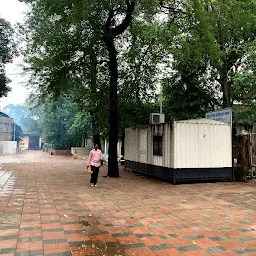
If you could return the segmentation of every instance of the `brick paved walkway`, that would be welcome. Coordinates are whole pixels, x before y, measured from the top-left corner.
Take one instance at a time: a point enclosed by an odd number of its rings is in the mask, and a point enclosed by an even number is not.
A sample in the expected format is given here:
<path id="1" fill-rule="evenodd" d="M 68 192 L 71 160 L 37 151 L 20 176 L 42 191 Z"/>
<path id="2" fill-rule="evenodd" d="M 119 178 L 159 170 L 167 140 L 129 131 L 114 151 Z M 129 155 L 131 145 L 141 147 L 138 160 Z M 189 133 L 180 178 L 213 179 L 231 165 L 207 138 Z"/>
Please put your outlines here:
<path id="1" fill-rule="evenodd" d="M 151 179 L 122 171 L 120 179 L 111 179 L 102 177 L 106 172 L 106 168 L 102 168 L 98 187 L 89 187 L 89 175 L 85 170 L 85 161 L 68 157 L 51 156 L 45 153 L 29 151 L 20 155 L 14 156 L 0 156 L 0 255 L 99 255 L 112 256 L 117 255 L 160 256 L 193 255 L 197 256 L 206 255 L 256 255 L 256 186 L 247 184 L 219 183 L 187 184 L 174 186 L 165 182 Z"/>

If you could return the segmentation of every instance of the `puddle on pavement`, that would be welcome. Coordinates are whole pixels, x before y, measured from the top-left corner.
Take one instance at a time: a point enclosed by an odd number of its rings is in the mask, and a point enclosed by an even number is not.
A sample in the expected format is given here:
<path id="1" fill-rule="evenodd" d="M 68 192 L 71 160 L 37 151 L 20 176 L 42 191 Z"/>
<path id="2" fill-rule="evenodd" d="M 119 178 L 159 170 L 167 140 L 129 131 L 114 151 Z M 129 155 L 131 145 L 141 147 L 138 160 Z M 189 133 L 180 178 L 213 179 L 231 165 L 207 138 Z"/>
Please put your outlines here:
<path id="1" fill-rule="evenodd" d="M 80 220 L 80 223 L 84 226 L 92 226 L 88 221 L 84 220 Z"/>
<path id="2" fill-rule="evenodd" d="M 92 244 L 90 245 L 85 244 L 81 244 L 81 246 L 75 250 L 73 252 L 74 255 L 93 256 L 130 256 L 130 255 L 126 253 L 121 244 L 117 242 L 106 243 L 92 242 Z"/>
<path id="3" fill-rule="evenodd" d="M 81 243 L 81 245 L 74 250 L 73 255 L 94 256 L 130 256 L 130 255 L 126 253 L 122 245 L 118 242 L 111 242 L 103 243 L 99 241 L 95 241 L 91 240 L 90 241 L 89 243 Z M 93 226 L 93 224 L 88 222 L 86 219 L 79 219 L 79 221 L 84 227 L 86 231 L 86 227 L 91 226 Z"/>
<path id="4" fill-rule="evenodd" d="M 79 217 L 79 221 L 81 225 L 82 224 L 84 227 L 84 228 L 89 226 L 93 226 L 93 223 L 91 223 L 87 220 L 89 219 L 84 217 Z M 89 217 L 92 217 L 92 215 L 89 215 Z"/>

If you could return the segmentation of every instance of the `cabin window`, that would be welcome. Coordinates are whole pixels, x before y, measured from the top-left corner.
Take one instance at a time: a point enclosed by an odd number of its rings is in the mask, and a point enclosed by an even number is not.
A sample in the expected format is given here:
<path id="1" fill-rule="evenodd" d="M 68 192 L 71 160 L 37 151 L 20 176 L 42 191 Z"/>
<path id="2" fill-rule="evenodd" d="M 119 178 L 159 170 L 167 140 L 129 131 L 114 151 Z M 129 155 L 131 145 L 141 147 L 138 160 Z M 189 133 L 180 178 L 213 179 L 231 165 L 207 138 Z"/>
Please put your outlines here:
<path id="1" fill-rule="evenodd" d="M 162 156 L 162 148 L 163 136 L 153 136 L 153 155 L 158 156 Z"/>

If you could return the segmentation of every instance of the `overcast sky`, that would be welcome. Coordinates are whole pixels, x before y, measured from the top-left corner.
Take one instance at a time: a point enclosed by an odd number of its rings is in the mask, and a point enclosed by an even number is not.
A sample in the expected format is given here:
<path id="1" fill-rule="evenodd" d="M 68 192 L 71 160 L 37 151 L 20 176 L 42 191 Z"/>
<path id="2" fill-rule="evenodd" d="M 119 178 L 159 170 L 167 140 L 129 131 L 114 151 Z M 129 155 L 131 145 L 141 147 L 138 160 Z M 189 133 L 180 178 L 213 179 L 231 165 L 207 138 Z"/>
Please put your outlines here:
<path id="1" fill-rule="evenodd" d="M 22 75 L 22 70 L 19 66 L 22 62 L 22 58 L 16 58 L 13 63 L 6 66 L 6 70 L 8 77 L 13 81 L 9 85 L 12 89 L 8 96 L 4 98 L 0 98 L 0 107 L 4 107 L 8 104 L 19 104 L 23 103 L 28 95 L 28 91 L 24 88 L 22 84 L 24 83 L 25 79 Z M 0 0 L 0 17 L 5 19 L 13 25 L 18 22 L 22 23 L 27 7 L 24 3 L 22 3 L 17 0 Z"/>

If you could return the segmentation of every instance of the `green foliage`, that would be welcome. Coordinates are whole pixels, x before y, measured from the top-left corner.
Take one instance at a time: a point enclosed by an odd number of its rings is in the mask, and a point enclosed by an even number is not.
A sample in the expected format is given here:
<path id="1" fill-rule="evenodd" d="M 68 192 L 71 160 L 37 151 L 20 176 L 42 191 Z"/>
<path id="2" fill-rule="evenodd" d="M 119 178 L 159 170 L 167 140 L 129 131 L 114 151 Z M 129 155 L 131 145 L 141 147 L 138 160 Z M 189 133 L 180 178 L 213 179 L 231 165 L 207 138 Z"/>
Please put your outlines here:
<path id="1" fill-rule="evenodd" d="M 85 138 L 88 138 L 91 134 L 91 126 L 90 119 L 85 111 L 79 112 L 78 107 L 67 98 L 62 97 L 58 101 L 54 101 L 50 99 L 46 100 L 42 107 L 42 114 L 40 119 L 40 123 L 42 127 L 43 134 L 43 139 L 47 142 L 52 144 L 55 149 L 69 149 L 72 147 L 81 146 Z"/>
<path id="2" fill-rule="evenodd" d="M 5 70 L 5 64 L 11 62 L 13 57 L 16 53 L 15 49 L 15 45 L 13 39 L 13 34 L 14 32 L 9 22 L 5 21 L 4 19 L 0 18 L 0 98 L 4 96 L 7 96 L 7 94 L 10 90 L 10 88 L 6 85 L 10 82 L 6 75 Z"/>
<path id="3" fill-rule="evenodd" d="M 255 83 L 256 79 L 256 57 L 255 53 L 256 47 L 255 41 L 253 44 L 249 44 L 244 49 L 247 53 L 246 59 L 245 57 L 240 71 L 235 74 L 234 79 L 234 86 L 232 91 L 233 97 L 235 101 L 234 108 L 234 122 L 237 123 L 256 124 L 256 115 L 255 111 L 256 103 L 256 87 Z"/>
<path id="4" fill-rule="evenodd" d="M 77 143 L 78 145 L 82 143 L 83 142 L 85 138 L 89 138 L 92 134 L 91 119 L 88 113 L 81 112 L 77 112 L 74 117 L 72 121 L 73 121 L 71 125 L 68 130 L 68 134 L 67 135 L 71 137 L 73 141 Z"/>
<path id="5" fill-rule="evenodd" d="M 232 93 L 234 85 L 234 77 L 239 70 L 243 61 L 243 59 L 247 54 L 244 47 L 249 43 L 255 41 L 256 0 L 237 0 L 227 1 L 218 0 L 214 1 L 204 1 L 203 7 L 211 18 L 211 23 L 206 24 L 213 28 L 211 35 L 216 45 L 217 52 L 216 56 L 218 57 L 213 63 L 211 60 L 211 64 L 217 71 L 217 77 L 215 80 L 220 84 L 223 95 L 223 106 L 226 107 L 232 106 L 234 99 L 234 94 Z"/>
<path id="6" fill-rule="evenodd" d="M 199 80 L 197 74 L 193 74 L 191 71 L 187 72 L 184 69 L 183 73 L 178 73 L 170 79 L 166 79 L 163 84 L 163 93 L 164 97 L 163 106 L 164 113 L 166 113 L 166 121 L 177 120 L 183 120 L 203 117 L 207 111 L 212 110 L 218 105 L 218 101 L 215 97 L 213 89 L 209 86 L 205 86 L 203 82 Z M 195 75 L 195 77 L 192 76 Z"/>
<path id="7" fill-rule="evenodd" d="M 193 12 L 183 21 L 184 25 L 183 34 L 175 39 L 176 51 L 173 52 L 172 73 L 168 75 L 166 79 L 163 80 L 163 109 L 166 114 L 166 120 L 177 120 L 203 117 L 206 112 L 213 109 L 219 105 L 219 100 L 216 91 L 216 85 L 213 77 L 216 73 L 212 67 L 212 65 L 218 63 L 218 58 L 219 54 L 215 42 L 213 35 L 214 31 L 214 24 L 210 15 L 207 14 L 198 1 L 192 1 Z"/>
<path id="8" fill-rule="evenodd" d="M 64 99 L 60 99 L 57 103 L 50 100 L 44 104 L 43 111 L 42 120 L 41 118 L 41 123 L 43 127 L 43 138 L 47 143 L 51 143 L 55 149 L 70 149 L 71 145 L 71 141 L 69 136 L 67 134 L 69 127 L 69 123 L 71 122 L 71 118 L 73 118 L 73 114 L 70 110 L 70 105 Z"/>
<path id="9" fill-rule="evenodd" d="M 119 118 L 120 122 L 120 127 L 119 131 L 120 139 L 125 128 L 130 127 L 134 127 L 138 125 L 148 125 L 149 123 L 149 119 L 150 113 L 154 113 L 159 112 L 159 106 L 158 106 L 154 103 L 125 101 L 121 101 L 119 107 L 121 111 L 119 112 L 121 113 Z"/>
<path id="10" fill-rule="evenodd" d="M 225 1 L 218 0 L 214 1 L 205 1 L 193 0 L 191 3 L 192 12 L 184 19 L 182 28 L 183 34 L 175 38 L 176 51 L 173 54 L 173 74 L 164 82 L 164 109 L 169 119 L 183 119 L 203 116 L 206 111 L 220 107 L 220 92 L 223 92 L 222 103 L 223 107 L 228 107 L 235 103 L 235 116 L 239 119 L 247 116 L 252 122 L 253 118 L 253 114 L 248 112 L 252 108 L 255 97 L 255 89 L 251 67 L 245 71 L 241 72 L 245 66 L 249 67 L 248 63 L 244 63 L 245 59 L 251 58 L 255 55 L 255 51 L 248 50 L 247 45 L 255 41 L 256 9 L 256 2 L 253 0 L 243 1 L 239 0 Z M 237 103 L 242 106 L 240 109 Z"/>
<path id="11" fill-rule="evenodd" d="M 245 124 L 252 125 L 256 123 L 256 112 L 255 114 L 256 103 L 253 103 L 249 105 L 239 104 L 237 104 L 233 106 L 233 121 L 234 125 L 241 124 Z"/>
<path id="12" fill-rule="evenodd" d="M 100 133 L 107 137 L 109 126 L 109 83 L 108 56 L 102 38 L 108 16 L 108 10 L 114 9 L 115 23 L 120 23 L 120 17 L 126 13 L 126 1 L 67 1 L 69 0 L 51 2 L 39 0 L 27 0 L 26 2 L 32 4 L 31 12 L 28 17 L 26 30 L 29 40 L 26 56 L 28 68 L 32 73 L 30 84 L 35 88 L 42 102 L 49 96 L 55 100 L 62 95 L 68 95 L 80 108 L 85 107 L 91 115 L 94 133 Z M 169 36 L 174 33 L 170 30 L 166 30 L 166 24 L 154 20 L 153 16 L 157 11 L 158 1 L 144 1 L 137 2 L 136 10 L 131 28 L 117 39 L 116 44 L 118 51 L 119 76 L 118 95 L 121 107 L 119 112 L 120 117 L 125 116 L 127 108 L 122 106 L 129 101 L 132 108 L 135 101 L 138 106 L 153 98 L 157 76 L 157 64 L 163 61 L 164 53 L 169 54 L 166 50 L 166 44 L 161 46 L 161 35 Z M 141 123 L 141 119 L 136 119 L 137 124 Z"/>
<path id="13" fill-rule="evenodd" d="M 159 73 L 158 67 L 159 63 L 166 62 L 165 57 L 170 54 L 167 49 L 165 44 L 161 44 L 161 36 L 165 31 L 165 27 L 163 24 L 156 22 L 151 22 L 136 20 L 132 26 L 132 37 L 131 45 L 120 57 L 120 74 L 119 97 L 120 101 L 131 101 L 131 106 L 135 100 L 135 102 L 145 102 L 150 101 L 155 98 L 156 85 L 159 79 L 158 75 Z M 169 30 L 169 36 L 171 33 Z"/>

